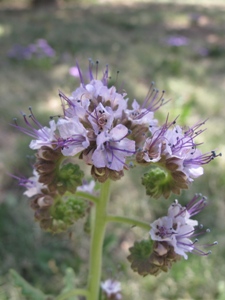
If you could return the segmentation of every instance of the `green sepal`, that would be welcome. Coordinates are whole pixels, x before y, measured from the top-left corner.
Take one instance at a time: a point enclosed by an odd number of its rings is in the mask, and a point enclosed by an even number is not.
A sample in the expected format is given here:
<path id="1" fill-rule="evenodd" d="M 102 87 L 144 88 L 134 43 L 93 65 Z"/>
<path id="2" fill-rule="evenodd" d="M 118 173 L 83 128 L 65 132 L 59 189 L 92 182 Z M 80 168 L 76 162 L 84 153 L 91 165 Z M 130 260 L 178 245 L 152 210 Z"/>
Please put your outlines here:
<path id="1" fill-rule="evenodd" d="M 142 276 L 145 276 L 151 273 L 152 265 L 152 264 L 149 260 L 151 254 L 153 250 L 153 241 L 150 239 L 146 240 L 143 240 L 139 242 L 135 242 L 133 247 L 129 248 L 130 253 L 131 253 L 127 258 L 130 263 L 131 261 L 131 268 L 132 268 L 134 272 L 136 272 Z"/>
<path id="2" fill-rule="evenodd" d="M 82 185 L 82 180 L 84 176 L 84 172 L 81 170 L 80 169 L 79 165 L 71 164 L 73 163 L 69 163 L 64 165 L 59 169 L 57 176 L 57 188 L 58 192 L 62 195 L 66 192 L 68 191 L 75 194 L 77 187 Z"/>
<path id="3" fill-rule="evenodd" d="M 21 292 L 24 297 L 29 300 L 51 300 L 55 299 L 53 297 L 49 295 L 45 295 L 43 292 L 38 289 L 37 289 L 32 286 L 15 271 L 15 270 L 12 269 L 9 271 L 10 275 L 10 276 L 14 284 L 21 289 Z"/>

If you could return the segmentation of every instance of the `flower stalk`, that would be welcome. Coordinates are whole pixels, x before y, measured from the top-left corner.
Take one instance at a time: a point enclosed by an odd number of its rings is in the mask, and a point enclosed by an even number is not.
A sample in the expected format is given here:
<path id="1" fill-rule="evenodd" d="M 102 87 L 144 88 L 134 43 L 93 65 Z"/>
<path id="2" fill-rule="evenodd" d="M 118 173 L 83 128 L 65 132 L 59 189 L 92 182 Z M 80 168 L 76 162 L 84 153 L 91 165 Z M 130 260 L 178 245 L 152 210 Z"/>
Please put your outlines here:
<path id="1" fill-rule="evenodd" d="M 134 227 L 136 226 L 145 230 L 150 230 L 150 224 L 146 222 L 142 222 L 142 221 L 127 217 L 122 216 L 108 215 L 107 218 L 107 222 L 114 222 L 128 224 Z"/>
<path id="2" fill-rule="evenodd" d="M 102 261 L 102 249 L 107 221 L 107 206 L 109 198 L 110 192 L 110 180 L 106 180 L 101 186 L 101 191 L 100 195 L 99 200 L 95 205 L 95 213 L 93 225 L 93 229 L 91 239 L 90 257 L 89 268 L 88 288 L 89 294 L 87 300 L 98 300 L 99 296 L 99 290 L 101 277 Z"/>

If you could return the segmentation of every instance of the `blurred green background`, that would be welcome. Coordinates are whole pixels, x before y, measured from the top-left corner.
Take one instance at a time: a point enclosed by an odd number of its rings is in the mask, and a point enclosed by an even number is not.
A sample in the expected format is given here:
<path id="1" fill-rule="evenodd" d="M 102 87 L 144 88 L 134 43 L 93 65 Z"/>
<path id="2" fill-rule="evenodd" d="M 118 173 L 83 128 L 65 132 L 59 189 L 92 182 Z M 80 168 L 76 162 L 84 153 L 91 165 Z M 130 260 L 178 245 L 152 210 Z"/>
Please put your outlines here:
<path id="1" fill-rule="evenodd" d="M 155 81 L 158 88 L 166 91 L 167 98 L 172 100 L 155 114 L 163 122 L 169 112 L 171 120 L 178 115 L 181 125 L 192 125 L 199 120 L 209 119 L 206 124 L 207 129 L 197 140 L 204 143 L 201 147 L 203 152 L 217 150 L 224 153 L 225 117 L 225 2 L 215 0 L 181 1 L 94 1 L 58 1 L 57 5 L 35 5 L 37 1 L 15 1 L 0 0 L 0 81 L 1 121 L 0 142 L 1 146 L 0 159 L 0 179 L 1 183 L 0 204 L 0 300 L 10 299 L 21 300 L 26 299 L 14 285 L 8 271 L 12 267 L 31 284 L 49 294 L 56 295 L 63 286 L 62 280 L 68 267 L 74 268 L 77 285 L 84 286 L 88 270 L 88 258 L 89 236 L 83 232 L 83 221 L 79 222 L 67 233 L 53 236 L 42 232 L 33 220 L 33 213 L 29 206 L 29 201 L 23 194 L 23 189 L 18 187 L 16 180 L 10 179 L 9 173 L 30 176 L 31 172 L 27 155 L 34 154 L 28 147 L 30 139 L 9 125 L 16 116 L 22 125 L 21 111 L 28 112 L 28 107 L 32 106 L 35 115 L 44 124 L 48 124 L 49 116 L 61 114 L 61 109 L 58 94 L 59 89 L 68 95 L 79 86 L 79 79 L 70 70 L 77 60 L 83 70 L 87 70 L 89 57 L 100 62 L 99 70 L 103 69 L 106 63 L 110 65 L 110 75 L 114 81 L 119 70 L 118 86 L 123 86 L 132 101 L 134 97 L 140 102 L 144 99 L 151 81 Z M 170 272 L 156 277 L 141 278 L 130 269 L 126 256 L 133 242 L 148 237 L 143 231 L 113 224 L 108 229 L 104 247 L 104 267 L 103 278 L 114 277 L 122 282 L 124 300 L 198 299 L 225 300 L 225 239 L 224 235 L 225 219 L 225 192 L 224 157 L 220 157 L 205 167 L 205 174 L 191 185 L 189 190 L 184 192 L 179 196 L 172 195 L 169 200 L 161 199 L 157 200 L 149 199 L 141 185 L 142 170 L 138 168 L 132 170 L 120 181 L 113 184 L 112 199 L 110 208 L 111 212 L 138 217 L 150 222 L 165 214 L 167 207 L 176 197 L 184 205 L 196 192 L 200 192 L 208 197 L 208 205 L 198 218 L 205 226 L 211 228 L 211 232 L 201 239 L 203 244 L 217 240 L 219 244 L 212 249 L 212 256 L 200 257 L 190 254 L 188 261 L 183 260 L 175 265 Z M 41 39 L 46 40 L 51 49 L 39 49 L 39 54 L 29 49 Z"/>

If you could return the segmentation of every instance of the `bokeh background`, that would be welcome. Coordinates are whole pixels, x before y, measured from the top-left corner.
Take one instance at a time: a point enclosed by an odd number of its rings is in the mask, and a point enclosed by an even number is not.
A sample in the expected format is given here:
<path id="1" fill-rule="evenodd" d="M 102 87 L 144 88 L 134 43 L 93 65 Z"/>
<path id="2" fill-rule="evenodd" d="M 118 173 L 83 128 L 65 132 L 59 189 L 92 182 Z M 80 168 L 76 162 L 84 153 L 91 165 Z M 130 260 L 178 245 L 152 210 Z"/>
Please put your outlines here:
<path id="1" fill-rule="evenodd" d="M 199 120 L 209 119 L 206 124 L 207 130 L 198 138 L 203 152 L 214 150 L 224 153 L 225 125 L 225 6 L 224 0 L 172 1 L 110 1 L 104 0 L 57 1 L 0 0 L 0 108 L 1 120 L 0 143 L 0 179 L 1 183 L 0 202 L 0 300 L 12 299 L 19 300 L 26 299 L 15 285 L 8 271 L 13 268 L 30 283 L 48 294 L 57 295 L 63 287 L 63 279 L 70 266 L 76 274 L 71 279 L 80 286 L 84 285 L 88 270 L 88 258 L 89 236 L 83 232 L 83 221 L 78 222 L 68 233 L 53 236 L 40 230 L 38 225 L 33 220 L 33 213 L 29 206 L 29 201 L 23 194 L 23 190 L 8 174 L 31 176 L 31 170 L 28 156 L 35 154 L 28 148 L 30 139 L 10 126 L 16 116 L 22 125 L 21 111 L 27 112 L 30 105 L 36 116 L 44 125 L 48 124 L 49 116 L 61 114 L 61 109 L 58 94 L 59 89 L 68 95 L 80 85 L 74 60 L 77 60 L 83 70 L 87 70 L 89 57 L 100 62 L 99 70 L 109 63 L 112 80 L 116 80 L 116 74 L 119 69 L 118 86 L 123 85 L 131 100 L 135 98 L 141 102 L 144 98 L 152 80 L 160 90 L 166 90 L 167 99 L 172 100 L 155 114 L 163 123 L 168 113 L 171 120 L 178 115 L 180 124 L 191 126 Z M 195 180 L 188 191 L 183 191 L 180 196 L 172 195 L 169 200 L 159 199 L 149 199 L 141 185 L 142 170 L 138 168 L 133 169 L 120 181 L 113 184 L 110 210 L 115 213 L 138 217 L 150 222 L 156 218 L 164 215 L 169 204 L 176 198 L 184 205 L 196 192 L 200 192 L 208 197 L 208 205 L 197 219 L 212 231 L 200 239 L 204 244 L 218 240 L 219 244 L 212 249 L 212 254 L 206 257 L 200 257 L 190 254 L 188 261 L 182 260 L 173 267 L 171 271 L 155 278 L 148 276 L 143 278 L 132 272 L 126 259 L 128 252 L 134 241 L 147 238 L 147 234 L 137 229 L 114 224 L 108 227 L 104 248 L 104 266 L 103 279 L 114 277 L 122 282 L 123 300 L 200 299 L 225 300 L 225 239 L 224 235 L 225 219 L 225 184 L 224 157 L 220 157 L 206 166 L 204 176 Z"/>

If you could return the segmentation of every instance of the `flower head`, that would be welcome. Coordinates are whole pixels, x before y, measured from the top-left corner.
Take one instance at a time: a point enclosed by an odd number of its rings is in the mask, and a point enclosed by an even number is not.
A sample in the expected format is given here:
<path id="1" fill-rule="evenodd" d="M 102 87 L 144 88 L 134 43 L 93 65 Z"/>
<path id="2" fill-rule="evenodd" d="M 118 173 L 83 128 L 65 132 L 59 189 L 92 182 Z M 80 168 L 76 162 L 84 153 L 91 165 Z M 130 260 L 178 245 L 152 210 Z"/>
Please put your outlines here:
<path id="1" fill-rule="evenodd" d="M 192 220 L 191 217 L 201 211 L 205 207 L 206 203 L 206 198 L 201 195 L 195 195 L 188 205 L 186 207 L 182 207 L 177 200 L 169 207 L 167 216 L 165 216 L 154 221 L 151 225 L 150 235 L 152 240 L 166 243 L 170 246 L 172 246 L 176 254 L 183 256 L 186 260 L 188 257 L 186 252 L 190 252 L 202 255 L 206 255 L 211 252 L 205 252 L 199 248 L 202 247 L 198 245 L 197 240 L 192 241 L 192 238 L 202 234 L 210 230 L 203 230 L 202 225 L 196 228 L 198 224 L 197 220 Z M 215 245 L 216 241 L 212 244 L 206 245 L 201 245 L 203 247 Z M 158 254 L 162 253 L 162 249 L 160 247 Z"/>
<path id="2" fill-rule="evenodd" d="M 195 142 L 195 138 L 202 133 L 205 129 L 199 129 L 205 122 L 199 123 L 187 129 L 183 128 L 176 124 L 176 120 L 170 123 L 167 121 L 160 127 L 154 129 L 151 136 L 146 139 L 142 149 L 137 152 L 136 157 L 137 162 L 144 165 L 149 165 L 153 166 L 153 164 L 162 169 L 165 174 L 165 179 L 160 183 L 161 187 L 161 192 L 157 193 L 158 197 L 162 194 L 167 198 L 172 190 L 175 193 L 179 194 L 181 189 L 185 189 L 188 188 L 188 184 L 203 174 L 203 166 L 221 154 L 217 154 L 213 151 L 204 154 L 197 148 L 200 144 Z M 148 194 L 152 195 L 155 193 L 148 192 Z M 156 186 L 159 186 L 158 182 Z M 149 178 L 150 182 L 151 178 Z"/>

